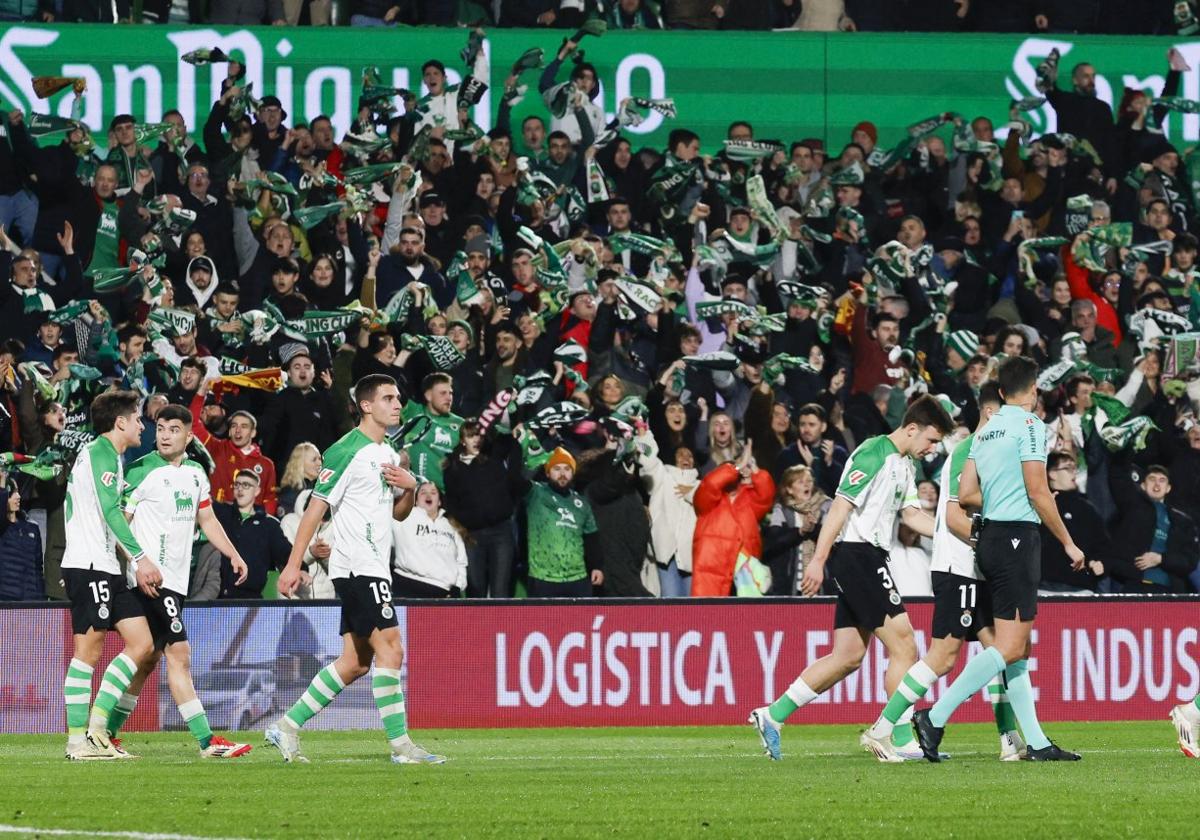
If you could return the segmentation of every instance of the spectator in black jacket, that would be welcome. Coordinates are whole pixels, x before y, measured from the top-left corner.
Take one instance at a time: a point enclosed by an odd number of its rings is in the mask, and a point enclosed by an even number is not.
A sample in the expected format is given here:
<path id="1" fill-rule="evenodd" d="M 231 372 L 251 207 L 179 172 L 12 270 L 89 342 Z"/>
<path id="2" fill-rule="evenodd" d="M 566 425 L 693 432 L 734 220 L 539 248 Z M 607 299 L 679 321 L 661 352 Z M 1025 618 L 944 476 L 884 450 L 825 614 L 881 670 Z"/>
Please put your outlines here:
<path id="1" fill-rule="evenodd" d="M 277 464 L 285 464 L 296 445 L 305 442 L 312 442 L 323 452 L 336 441 L 337 431 L 333 402 L 328 389 L 332 381 L 328 370 L 320 373 L 321 388 L 315 386 L 318 375 L 308 347 L 298 342 L 282 345 L 279 351 L 282 366 L 288 377 L 288 386 L 271 400 L 259 423 L 260 438 L 269 446 L 266 453 Z"/>
<path id="2" fill-rule="evenodd" d="M 466 530 L 468 564 L 466 597 L 513 597 L 513 569 L 516 550 L 513 517 L 515 510 L 513 500 L 524 492 L 520 453 L 511 446 L 511 438 L 503 441 L 509 447 L 501 448 L 499 439 L 494 446 L 481 435 L 478 421 L 469 418 L 461 427 L 459 443 L 448 459 L 444 471 L 446 512 Z"/>
<path id="3" fill-rule="evenodd" d="M 29 522 L 21 508 L 21 497 L 14 484 L 0 490 L 0 601 L 37 601 L 46 599 L 42 566 L 42 543 L 39 530 L 33 523 Z"/>
<path id="4" fill-rule="evenodd" d="M 846 449 L 827 437 L 828 424 L 825 410 L 819 404 L 811 403 L 800 407 L 798 414 L 798 438 L 794 443 L 784 448 L 775 462 L 774 474 L 781 476 L 788 468 L 799 465 L 808 466 L 812 471 L 817 487 L 829 497 L 833 497 L 848 455 Z"/>
<path id="5" fill-rule="evenodd" d="M 1071 134 L 1091 142 L 1105 167 L 1106 186 L 1110 193 L 1115 192 L 1118 173 L 1114 167 L 1118 159 L 1115 126 L 1111 107 L 1097 96 L 1095 80 L 1097 72 L 1091 64 L 1082 61 L 1072 69 L 1072 91 L 1062 91 L 1057 86 L 1056 80 L 1046 92 L 1047 99 L 1056 112 L 1058 132 Z"/>
<path id="6" fill-rule="evenodd" d="M 281 530 L 279 521 L 254 504 L 259 491 L 260 479 L 253 470 L 243 469 L 234 476 L 234 504 L 214 502 L 213 506 L 218 519 L 231 541 L 248 565 L 249 572 L 245 581 L 240 585 L 235 585 L 236 577 L 228 557 L 221 558 L 221 599 L 249 598 L 256 599 L 264 597 L 264 588 L 270 571 L 284 568 L 292 547 Z"/>
<path id="7" fill-rule="evenodd" d="M 580 459 L 580 482 L 586 484 L 585 493 L 591 503 L 596 522 L 603 559 L 603 595 L 620 597 L 647 597 L 651 594 L 641 582 L 641 572 L 651 537 L 649 518 L 639 490 L 641 479 L 639 469 L 633 457 L 619 457 L 617 451 L 625 442 L 610 435 L 607 452 L 590 453 L 599 457 Z"/>
<path id="8" fill-rule="evenodd" d="M 1047 470 L 1049 485 L 1054 494 L 1058 510 L 1072 538 L 1085 554 L 1088 563 L 1084 570 L 1075 571 L 1058 541 L 1049 537 L 1049 531 L 1042 524 L 1042 572 L 1039 590 L 1046 594 L 1096 592 L 1106 572 L 1104 561 L 1110 554 L 1111 538 L 1098 511 L 1079 491 L 1076 481 L 1077 467 L 1074 457 L 1064 452 L 1054 452 L 1048 457 Z"/>
<path id="9" fill-rule="evenodd" d="M 1122 583 L 1123 591 L 1141 593 L 1189 591 L 1188 577 L 1196 567 L 1200 548 L 1193 520 L 1183 512 L 1168 506 L 1165 500 L 1171 489 L 1170 474 L 1166 467 L 1154 465 L 1147 468 L 1139 484 L 1135 485 L 1121 477 L 1114 477 L 1112 482 L 1114 495 L 1118 501 L 1119 518 L 1114 529 L 1115 558 L 1111 565 L 1111 574 Z"/>

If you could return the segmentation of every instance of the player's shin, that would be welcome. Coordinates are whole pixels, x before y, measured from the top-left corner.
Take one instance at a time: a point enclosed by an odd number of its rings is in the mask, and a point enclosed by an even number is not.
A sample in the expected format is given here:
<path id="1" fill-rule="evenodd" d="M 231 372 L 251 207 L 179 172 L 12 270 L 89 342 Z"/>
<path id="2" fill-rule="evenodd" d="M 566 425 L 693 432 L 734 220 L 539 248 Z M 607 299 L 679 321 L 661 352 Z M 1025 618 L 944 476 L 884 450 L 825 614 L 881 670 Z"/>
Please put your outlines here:
<path id="1" fill-rule="evenodd" d="M 94 667 L 74 657 L 70 662 L 64 681 L 64 699 L 68 731 L 68 744 L 75 744 L 82 741 L 87 727 Z"/>
<path id="2" fill-rule="evenodd" d="M 372 690 L 386 735 L 393 747 L 400 746 L 402 741 L 407 739 L 406 715 L 404 696 L 401 685 L 400 670 L 376 667 L 372 681 Z"/>
<path id="3" fill-rule="evenodd" d="M 207 749 L 213 738 L 213 734 L 206 713 L 200 700 L 196 698 L 177 705 L 177 709 L 187 725 L 189 731 L 199 744 L 201 750 Z"/>
<path id="4" fill-rule="evenodd" d="M 1045 735 L 1037 718 L 1033 697 L 1031 680 L 1028 674 L 1028 660 L 1023 659 L 1008 665 L 1005 672 L 1005 679 L 1007 686 L 1007 693 L 1016 721 L 1020 727 L 1026 742 L 1031 749 L 1042 749 L 1050 745 L 1050 741 Z"/>
<path id="5" fill-rule="evenodd" d="M 1006 664 L 1003 655 L 994 647 L 988 647 L 970 661 L 959 676 L 951 685 L 929 712 L 930 722 L 937 727 L 943 727 L 956 708 L 991 681 L 990 680 L 1004 669 Z"/>
<path id="6" fill-rule="evenodd" d="M 127 691 L 119 699 L 109 715 L 107 725 L 107 731 L 110 737 L 115 737 L 135 709 L 138 701 L 138 696 Z"/>
<path id="7" fill-rule="evenodd" d="M 996 724 L 999 734 L 1004 735 L 1017 729 L 1017 723 L 1007 693 L 1003 676 L 999 674 L 989 682 L 987 687 L 990 701 L 992 705 Z"/>
<path id="8" fill-rule="evenodd" d="M 293 731 L 297 730 L 316 714 L 328 705 L 345 688 L 345 684 L 336 669 L 334 663 L 330 663 L 315 676 L 306 690 L 296 702 L 280 720 L 279 725 L 289 728 Z"/>
<path id="9" fill-rule="evenodd" d="M 892 734 L 897 724 L 901 723 L 918 700 L 922 698 L 937 679 L 936 673 L 923 661 L 918 661 L 905 674 L 895 693 L 891 696 L 880 717 L 871 729 L 872 736 L 881 738 Z"/>
<path id="10" fill-rule="evenodd" d="M 783 723 L 790 714 L 820 696 L 804 680 L 802 675 L 796 679 L 789 687 L 769 708 L 769 714 L 772 720 L 777 723 Z"/>
<path id="11" fill-rule="evenodd" d="M 106 733 L 110 715 L 122 696 L 128 689 L 138 666 L 128 654 L 122 652 L 114 658 L 104 673 L 97 691 L 96 697 L 88 723 L 88 729 L 95 732 Z"/>

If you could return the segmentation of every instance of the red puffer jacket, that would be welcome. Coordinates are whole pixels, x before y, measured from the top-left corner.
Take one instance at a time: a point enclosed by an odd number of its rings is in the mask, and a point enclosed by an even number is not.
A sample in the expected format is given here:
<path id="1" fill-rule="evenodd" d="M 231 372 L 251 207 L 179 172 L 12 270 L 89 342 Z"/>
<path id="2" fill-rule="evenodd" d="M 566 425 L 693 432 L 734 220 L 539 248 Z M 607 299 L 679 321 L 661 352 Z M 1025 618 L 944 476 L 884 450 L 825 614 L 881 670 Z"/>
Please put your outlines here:
<path id="1" fill-rule="evenodd" d="M 740 549 L 761 560 L 762 546 L 759 522 L 772 508 L 776 489 L 774 481 L 766 470 L 758 470 L 752 474 L 751 485 L 739 485 L 740 477 L 733 463 L 726 463 L 716 468 L 702 480 L 694 495 L 694 503 L 697 519 L 693 540 L 693 566 L 691 593 L 693 597 L 728 596 L 731 591 L 735 564 Z"/>

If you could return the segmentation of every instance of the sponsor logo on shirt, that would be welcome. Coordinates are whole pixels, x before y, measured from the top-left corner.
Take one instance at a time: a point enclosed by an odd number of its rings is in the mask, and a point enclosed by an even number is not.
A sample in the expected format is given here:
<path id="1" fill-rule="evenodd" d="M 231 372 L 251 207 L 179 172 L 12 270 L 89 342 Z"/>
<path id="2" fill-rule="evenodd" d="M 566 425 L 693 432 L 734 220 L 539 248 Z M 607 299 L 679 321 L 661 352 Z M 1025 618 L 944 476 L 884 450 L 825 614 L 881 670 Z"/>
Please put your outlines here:
<path id="1" fill-rule="evenodd" d="M 333 477 L 334 473 L 333 469 L 322 469 L 318 477 L 318 483 L 322 484 L 327 482 Z"/>
<path id="2" fill-rule="evenodd" d="M 850 472 L 848 476 L 848 483 L 853 486 L 858 484 L 866 478 L 866 472 L 857 469 Z"/>
<path id="3" fill-rule="evenodd" d="M 106 487 L 112 487 L 115 483 L 117 479 L 116 474 L 110 471 L 107 471 L 101 475 L 101 483 Z"/>

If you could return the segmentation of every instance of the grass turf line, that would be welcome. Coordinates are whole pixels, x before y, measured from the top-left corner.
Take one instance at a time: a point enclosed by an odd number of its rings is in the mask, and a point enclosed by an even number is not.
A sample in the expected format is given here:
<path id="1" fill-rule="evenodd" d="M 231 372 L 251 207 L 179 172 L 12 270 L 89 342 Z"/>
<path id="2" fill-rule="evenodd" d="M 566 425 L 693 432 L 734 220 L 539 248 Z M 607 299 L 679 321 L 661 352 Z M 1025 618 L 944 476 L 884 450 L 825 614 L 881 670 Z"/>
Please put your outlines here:
<path id="1" fill-rule="evenodd" d="M 768 762 L 751 727 L 420 731 L 417 742 L 452 759 L 442 767 L 396 766 L 389 762 L 382 732 L 304 733 L 302 743 L 310 765 L 284 765 L 274 748 L 259 745 L 261 733 L 244 734 L 256 747 L 249 757 L 231 761 L 201 761 L 187 733 L 129 733 L 124 744 L 142 759 L 125 762 L 68 763 L 62 756 L 65 736 L 0 736 L 0 825 L 107 831 L 167 832 L 222 837 L 522 836 L 731 837 L 1014 837 L 1107 837 L 1184 837 L 1195 831 L 1194 800 L 1200 764 L 1180 756 L 1171 726 L 1166 722 L 1050 724 L 1048 734 L 1063 746 L 1085 754 L 1079 764 L 1000 764 L 995 729 L 989 725 L 951 725 L 943 747 L 955 757 L 942 764 L 881 765 L 857 746 L 858 726 L 787 726 L 783 731 L 784 762 Z"/>

